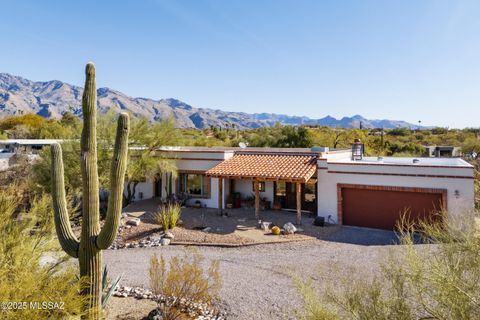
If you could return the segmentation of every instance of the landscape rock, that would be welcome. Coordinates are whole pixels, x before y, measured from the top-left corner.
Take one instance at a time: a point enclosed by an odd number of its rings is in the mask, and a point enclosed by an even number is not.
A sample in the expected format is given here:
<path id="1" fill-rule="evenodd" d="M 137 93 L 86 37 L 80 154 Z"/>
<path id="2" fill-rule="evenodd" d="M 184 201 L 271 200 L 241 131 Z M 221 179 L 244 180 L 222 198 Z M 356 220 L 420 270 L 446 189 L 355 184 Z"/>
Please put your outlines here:
<path id="1" fill-rule="evenodd" d="M 264 231 L 269 231 L 270 229 L 270 227 L 272 223 L 270 222 L 262 221 L 261 225 L 261 229 Z"/>
<path id="2" fill-rule="evenodd" d="M 165 246 L 170 244 L 171 243 L 171 239 L 167 238 L 162 238 L 160 241 L 160 245 Z"/>
<path id="3" fill-rule="evenodd" d="M 141 221 L 140 220 L 139 218 L 129 218 L 131 219 L 127 220 L 126 224 L 132 226 L 139 226 Z"/>
<path id="4" fill-rule="evenodd" d="M 151 235 L 147 237 L 147 241 L 148 240 L 152 242 L 156 242 L 161 241 L 159 240 L 163 237 L 162 234 L 158 233 L 155 233 L 151 234 Z"/>
<path id="5" fill-rule="evenodd" d="M 193 319 L 201 319 L 222 320 L 226 318 L 226 314 L 214 308 L 210 305 L 205 303 L 201 303 L 188 299 L 181 298 L 179 306 L 180 311 L 188 315 Z M 140 300 L 143 299 L 148 299 L 162 304 L 171 305 L 177 300 L 173 298 L 160 295 L 156 295 L 150 290 L 139 287 L 120 287 L 115 288 L 113 295 L 117 297 L 133 297 Z M 161 320 L 163 318 L 160 311 L 157 307 L 148 314 L 147 319 Z"/>
<path id="6" fill-rule="evenodd" d="M 286 222 L 288 223 L 284 224 L 283 228 L 286 234 L 294 234 L 297 230 L 297 229 L 294 225 L 294 224 L 290 222 Z"/>
<path id="7" fill-rule="evenodd" d="M 173 240 L 174 238 L 174 234 L 169 231 L 167 231 L 163 236 L 163 238 L 169 239 Z"/>

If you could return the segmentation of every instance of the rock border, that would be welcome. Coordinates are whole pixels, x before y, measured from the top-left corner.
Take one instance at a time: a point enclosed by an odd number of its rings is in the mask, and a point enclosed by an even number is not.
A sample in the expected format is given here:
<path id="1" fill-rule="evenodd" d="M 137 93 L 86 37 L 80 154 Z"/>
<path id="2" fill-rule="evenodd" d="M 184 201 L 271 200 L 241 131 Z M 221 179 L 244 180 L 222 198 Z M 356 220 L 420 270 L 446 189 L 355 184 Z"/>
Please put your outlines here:
<path id="1" fill-rule="evenodd" d="M 180 302 L 181 311 L 189 315 L 192 319 L 205 320 L 226 320 L 226 313 L 219 311 L 205 303 L 201 303 L 186 299 L 182 299 Z M 157 303 L 170 303 L 175 301 L 176 297 L 167 297 L 159 295 L 156 295 L 150 290 L 139 287 L 117 286 L 113 293 L 113 296 L 121 298 L 132 297 L 136 299 L 146 299 L 151 300 Z M 149 318 L 153 318 L 155 317 L 150 315 L 157 309 L 153 309 L 149 314 Z"/>

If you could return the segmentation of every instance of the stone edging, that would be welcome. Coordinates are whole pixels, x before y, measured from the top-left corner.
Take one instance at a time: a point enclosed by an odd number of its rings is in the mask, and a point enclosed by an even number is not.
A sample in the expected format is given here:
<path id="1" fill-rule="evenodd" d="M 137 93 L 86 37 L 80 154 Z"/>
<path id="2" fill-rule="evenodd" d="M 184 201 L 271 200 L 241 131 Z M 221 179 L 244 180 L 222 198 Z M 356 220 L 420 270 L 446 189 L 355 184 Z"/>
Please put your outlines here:
<path id="1" fill-rule="evenodd" d="M 219 312 L 206 303 L 200 303 L 186 299 L 181 299 L 180 304 L 182 311 L 194 319 L 211 320 L 225 320 L 226 316 L 223 312 Z M 138 299 L 146 299 L 151 300 L 157 303 L 170 303 L 175 301 L 175 298 L 169 298 L 158 295 L 154 295 L 152 291 L 141 287 L 135 287 L 119 286 L 114 290 L 113 296 L 121 298 L 132 297 Z M 154 308 L 151 313 L 155 310 Z"/>

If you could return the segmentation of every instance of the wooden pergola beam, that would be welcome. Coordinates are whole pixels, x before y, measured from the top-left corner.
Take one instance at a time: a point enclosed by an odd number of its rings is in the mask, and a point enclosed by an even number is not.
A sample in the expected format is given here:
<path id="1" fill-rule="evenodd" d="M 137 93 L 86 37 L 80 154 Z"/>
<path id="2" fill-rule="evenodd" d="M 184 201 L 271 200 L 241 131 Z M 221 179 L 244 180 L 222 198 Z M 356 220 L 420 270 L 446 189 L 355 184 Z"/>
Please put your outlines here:
<path id="1" fill-rule="evenodd" d="M 301 225 L 301 183 L 296 182 L 296 203 L 297 221 L 297 225 Z"/>
<path id="2" fill-rule="evenodd" d="M 218 212 L 221 217 L 223 214 L 223 179 L 224 178 L 220 177 L 218 179 Z"/>
<path id="3" fill-rule="evenodd" d="M 255 179 L 254 181 L 255 191 L 255 216 L 258 221 L 260 218 L 260 191 L 259 189 L 260 181 Z"/>

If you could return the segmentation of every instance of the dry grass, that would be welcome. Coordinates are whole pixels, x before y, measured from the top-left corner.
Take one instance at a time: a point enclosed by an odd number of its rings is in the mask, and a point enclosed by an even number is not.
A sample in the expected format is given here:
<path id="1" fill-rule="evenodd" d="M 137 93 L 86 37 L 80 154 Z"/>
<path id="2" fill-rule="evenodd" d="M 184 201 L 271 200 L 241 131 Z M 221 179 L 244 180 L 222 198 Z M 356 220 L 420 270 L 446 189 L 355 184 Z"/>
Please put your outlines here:
<path id="1" fill-rule="evenodd" d="M 402 220 L 400 226 L 403 252 L 398 260 L 391 259 L 384 262 L 381 274 L 370 281 L 359 281 L 353 282 L 345 278 L 342 290 L 335 292 L 332 288 L 321 294 L 316 293 L 310 283 L 303 282 L 297 279 L 295 281 L 304 303 L 300 316 L 304 319 L 422 319 L 480 319 L 480 239 L 474 222 L 475 214 L 464 214 L 461 219 L 447 219 L 445 213 L 443 223 L 427 223 L 421 222 L 414 225 Z M 419 241 L 433 245 L 435 249 L 433 253 L 427 255 L 416 245 Z"/>
<path id="2" fill-rule="evenodd" d="M 2 306 L 1 319 L 54 319 L 67 318 L 79 314 L 84 300 L 78 295 L 80 284 L 73 269 L 66 266 L 66 257 L 60 250 L 53 231 L 53 214 L 50 199 L 46 197 L 38 197 L 32 200 L 29 211 L 18 211 L 21 197 L 12 186 L 0 192 L 0 302 L 11 302 Z M 41 264 L 41 259 L 46 256 L 54 256 L 59 257 L 57 261 L 49 264 Z M 42 307 L 42 303 L 52 303 L 44 308 L 38 308 L 37 301 Z"/>
<path id="3" fill-rule="evenodd" d="M 183 258 L 176 257 L 172 257 L 167 268 L 166 262 L 162 255 L 158 259 L 155 255 L 151 257 L 149 270 L 150 280 L 150 286 L 154 294 L 164 296 L 168 299 L 158 301 L 160 310 L 164 319 L 169 320 L 179 319 L 183 317 L 181 310 L 181 304 L 184 300 L 211 304 L 217 298 L 218 292 L 221 286 L 221 280 L 219 270 L 219 261 L 214 260 L 205 271 L 202 265 L 204 258 L 199 253 L 194 253 L 188 257 L 187 253 Z"/>

